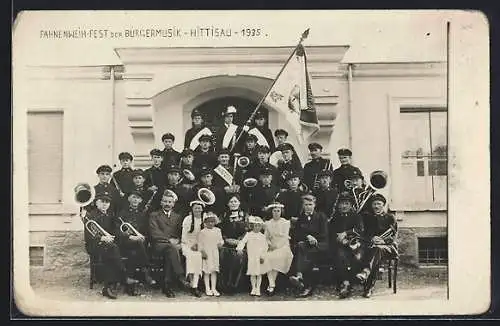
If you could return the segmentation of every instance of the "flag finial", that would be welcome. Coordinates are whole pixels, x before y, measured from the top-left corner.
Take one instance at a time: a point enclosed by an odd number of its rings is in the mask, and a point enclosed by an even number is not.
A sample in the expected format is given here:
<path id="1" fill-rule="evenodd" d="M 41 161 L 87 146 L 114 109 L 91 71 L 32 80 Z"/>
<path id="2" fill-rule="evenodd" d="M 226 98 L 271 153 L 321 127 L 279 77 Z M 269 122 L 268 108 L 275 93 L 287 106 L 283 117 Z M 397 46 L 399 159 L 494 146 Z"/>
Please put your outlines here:
<path id="1" fill-rule="evenodd" d="M 306 29 L 303 33 L 301 37 L 302 40 L 306 39 L 308 37 L 310 28 Z"/>

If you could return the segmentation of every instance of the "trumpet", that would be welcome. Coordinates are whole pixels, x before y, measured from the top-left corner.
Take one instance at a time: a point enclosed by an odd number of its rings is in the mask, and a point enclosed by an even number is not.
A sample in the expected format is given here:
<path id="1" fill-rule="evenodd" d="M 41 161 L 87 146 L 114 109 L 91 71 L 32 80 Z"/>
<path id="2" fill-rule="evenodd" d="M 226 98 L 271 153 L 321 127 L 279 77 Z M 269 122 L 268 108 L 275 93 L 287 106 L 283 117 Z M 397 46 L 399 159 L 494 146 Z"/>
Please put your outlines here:
<path id="1" fill-rule="evenodd" d="M 369 184 L 363 187 L 355 186 L 351 180 L 346 180 L 345 185 L 346 183 L 351 185 L 350 191 L 352 191 L 355 201 L 355 207 L 357 214 L 361 211 L 372 195 L 374 195 L 377 190 L 384 188 L 387 184 L 387 180 L 388 178 L 386 172 L 378 170 L 371 173 L 370 178 Z"/>
<path id="2" fill-rule="evenodd" d="M 124 221 L 121 217 L 119 217 L 120 223 L 121 221 L 120 230 L 121 232 L 130 236 L 130 235 L 144 237 L 136 228 L 134 228 L 132 224 Z"/>
<path id="3" fill-rule="evenodd" d="M 100 224 L 93 220 L 86 217 L 87 216 L 82 216 L 82 221 L 85 225 L 85 229 L 89 232 L 94 239 L 99 240 L 104 236 L 109 237 L 115 238 L 100 225 Z"/>

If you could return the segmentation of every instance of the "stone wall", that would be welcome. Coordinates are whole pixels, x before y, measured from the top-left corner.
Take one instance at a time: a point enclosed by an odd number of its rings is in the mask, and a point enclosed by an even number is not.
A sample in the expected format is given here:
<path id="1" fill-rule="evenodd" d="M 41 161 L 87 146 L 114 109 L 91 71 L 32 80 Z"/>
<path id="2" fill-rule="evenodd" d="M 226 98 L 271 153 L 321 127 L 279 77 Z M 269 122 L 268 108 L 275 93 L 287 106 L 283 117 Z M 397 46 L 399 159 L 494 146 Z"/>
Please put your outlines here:
<path id="1" fill-rule="evenodd" d="M 85 250 L 84 238 L 83 231 L 63 231 L 59 232 L 52 232 L 46 237 L 45 244 L 45 257 L 44 270 L 51 271 L 51 270 L 68 269 L 74 269 L 78 267 L 84 267 L 88 266 L 89 262 L 88 254 Z"/>

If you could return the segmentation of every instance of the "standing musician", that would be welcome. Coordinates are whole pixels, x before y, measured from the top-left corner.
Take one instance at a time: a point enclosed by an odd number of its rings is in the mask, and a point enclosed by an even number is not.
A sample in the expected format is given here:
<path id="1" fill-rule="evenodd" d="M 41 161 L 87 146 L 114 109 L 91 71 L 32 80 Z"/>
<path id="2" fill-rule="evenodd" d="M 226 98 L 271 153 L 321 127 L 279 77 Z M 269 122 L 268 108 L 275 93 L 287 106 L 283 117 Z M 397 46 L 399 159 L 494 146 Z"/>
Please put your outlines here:
<path id="1" fill-rule="evenodd" d="M 127 264 L 132 271 L 136 271 L 136 268 L 140 268 L 143 273 L 145 282 L 150 286 L 155 285 L 156 283 L 151 276 L 150 272 L 149 261 L 147 250 L 149 240 L 148 223 L 146 213 L 139 208 L 142 201 L 141 194 L 137 191 L 133 191 L 128 196 L 128 200 L 129 204 L 127 208 L 122 208 L 117 216 L 117 220 L 115 222 L 118 228 L 118 241 L 121 253 L 128 258 Z M 131 229 L 122 228 L 122 223 L 129 223 L 138 233 L 138 234 Z"/>
<path id="2" fill-rule="evenodd" d="M 311 157 L 311 161 L 304 165 L 304 183 L 312 190 L 318 188 L 319 184 L 318 174 L 323 170 L 333 171 L 333 167 L 330 160 L 322 158 L 321 155 L 323 147 L 317 143 L 310 143 L 308 147 Z"/>
<path id="3" fill-rule="evenodd" d="M 267 146 L 273 153 L 275 149 L 275 144 L 272 132 L 266 125 L 266 119 L 265 115 L 263 111 L 259 110 L 255 115 L 254 122 L 255 126 L 248 131 L 248 134 L 256 136 L 257 140 L 257 146 Z"/>
<path id="4" fill-rule="evenodd" d="M 205 125 L 202 113 L 199 110 L 195 109 L 191 112 L 192 128 L 188 129 L 185 134 L 184 143 L 184 148 L 188 148 L 192 150 L 192 151 L 196 150 L 199 146 L 199 139 L 203 134 L 207 134 L 211 136 L 212 134 L 211 130 L 207 127 Z"/>
<path id="5" fill-rule="evenodd" d="M 278 195 L 277 200 L 284 205 L 284 214 L 285 218 L 295 220 L 298 218 L 302 210 L 303 204 L 302 196 L 306 194 L 300 188 L 301 180 L 301 176 L 298 172 L 294 171 L 289 171 L 286 176 L 287 189 L 283 191 Z"/>
<path id="6" fill-rule="evenodd" d="M 268 217 L 271 217 L 271 212 L 266 207 L 274 202 L 280 192 L 280 188 L 273 182 L 275 172 L 268 167 L 264 167 L 260 170 L 258 179 L 259 183 L 254 188 L 245 188 L 242 192 L 242 197 L 246 203 L 248 203 L 249 210 L 251 215 L 259 216 L 267 220 Z"/>
<path id="7" fill-rule="evenodd" d="M 104 287 L 102 291 L 102 295 L 111 299 L 117 299 L 117 285 L 121 282 L 127 286 L 131 286 L 139 282 L 136 280 L 128 277 L 126 268 L 121 259 L 120 251 L 115 240 L 116 228 L 114 222 L 114 217 L 109 210 L 111 198 L 109 193 L 104 192 L 96 195 L 95 200 L 96 209 L 92 209 L 88 212 L 83 208 L 80 214 L 87 221 L 93 221 L 103 228 L 107 234 L 103 234 L 99 231 L 92 235 L 87 228 L 84 229 L 85 247 L 88 254 L 94 257 L 100 256 L 104 265 L 103 274 Z"/>
<path id="8" fill-rule="evenodd" d="M 332 179 L 330 170 L 323 170 L 317 174 L 319 185 L 316 189 L 313 190 L 313 193 L 316 198 L 316 210 L 323 212 L 327 216 L 331 216 L 335 210 L 335 205 L 337 200 L 338 194 L 337 190 L 331 187 L 331 181 Z"/>
<path id="9" fill-rule="evenodd" d="M 130 193 L 135 187 L 133 181 L 133 170 L 131 166 L 133 160 L 133 156 L 127 152 L 121 152 L 118 157 L 121 165 L 121 169 L 113 173 L 112 176 L 113 181 L 117 187 L 117 189 L 120 193 L 120 196 L 123 197 L 128 193 Z"/>
<path id="10" fill-rule="evenodd" d="M 269 147 L 265 146 L 258 146 L 257 153 L 257 160 L 249 165 L 247 173 L 244 177 L 249 177 L 253 178 L 258 179 L 263 168 L 264 169 L 270 169 L 272 173 L 272 183 L 277 185 L 279 180 L 279 175 L 278 171 L 276 167 L 269 163 L 270 151 Z"/>
<path id="11" fill-rule="evenodd" d="M 149 223 L 152 247 L 155 252 L 163 257 L 163 268 L 164 272 L 163 293 L 168 297 L 172 298 L 176 296 L 172 288 L 175 283 L 180 283 L 183 287 L 188 288 L 189 286 L 185 279 L 185 275 L 183 267 L 181 263 L 180 250 L 180 242 L 182 226 L 182 217 L 172 210 L 178 197 L 170 191 L 165 191 L 160 202 L 162 208 L 155 212 L 151 213 Z"/>
<path id="12" fill-rule="evenodd" d="M 392 214 L 385 212 L 386 199 L 383 195 L 376 193 L 370 199 L 371 211 L 363 216 L 363 220 L 365 231 L 363 235 L 365 239 L 365 252 L 363 261 L 364 267 L 362 271 L 356 275 L 360 281 L 365 283 L 363 296 L 369 298 L 372 294 L 380 264 L 382 260 L 387 257 L 398 256 L 398 249 L 396 241 L 398 226 L 395 218 Z"/>
<path id="13" fill-rule="evenodd" d="M 279 185 L 282 189 L 286 187 L 286 182 L 287 178 L 286 174 L 292 171 L 302 174 L 303 172 L 302 165 L 301 167 L 300 161 L 293 160 L 293 156 L 294 150 L 292 145 L 288 143 L 284 143 L 286 144 L 279 145 L 278 149 L 282 152 L 283 157 L 283 161 L 278 163 L 278 171 L 280 175 L 280 180 Z"/>
<path id="14" fill-rule="evenodd" d="M 316 261 L 320 260 L 323 256 L 328 255 L 329 248 L 328 245 L 328 236 L 327 217 L 321 212 L 315 211 L 315 197 L 311 194 L 307 194 L 302 197 L 303 201 L 303 211 L 300 215 L 295 225 L 295 232 L 294 230 L 296 249 L 296 267 L 295 265 L 296 275 L 290 277 L 290 281 L 299 291 L 296 297 L 306 297 L 312 295 L 315 284 L 312 275 L 312 269 Z"/>
<path id="15" fill-rule="evenodd" d="M 140 195 L 142 199 L 139 209 L 145 211 L 150 211 L 150 207 L 145 207 L 147 202 L 151 203 L 148 205 L 150 206 L 152 201 L 154 192 L 147 189 L 145 185 L 145 172 L 141 169 L 135 169 L 132 175 L 133 177 L 134 189 L 126 194 L 126 196 L 122 202 L 122 207 L 128 207 L 128 195 L 134 191 Z"/>
<path id="16" fill-rule="evenodd" d="M 194 170 L 199 171 L 203 167 L 215 168 L 217 165 L 217 157 L 212 147 L 212 136 L 207 134 L 203 134 L 199 139 L 200 144 L 198 149 L 194 150 L 194 157 L 193 166 Z"/>
<path id="17" fill-rule="evenodd" d="M 333 187 L 337 189 L 340 193 L 350 189 L 345 188 L 345 180 L 350 179 L 355 171 L 362 175 L 362 173 L 360 169 L 352 165 L 351 164 L 352 155 L 352 151 L 345 148 L 340 148 L 337 152 L 341 166 L 334 170 L 332 179 Z"/>
<path id="18" fill-rule="evenodd" d="M 175 141 L 175 136 L 171 133 L 165 133 L 162 137 L 162 142 L 164 146 L 164 148 L 162 152 L 163 157 L 162 168 L 166 171 L 167 168 L 172 165 L 178 165 L 180 160 L 180 153 L 173 148 L 173 145 Z"/>
<path id="19" fill-rule="evenodd" d="M 181 171 L 188 170 L 194 175 L 192 176 L 196 176 L 196 171 L 193 165 L 194 159 L 194 151 L 188 148 L 185 148 L 181 153 L 181 160 L 180 167 Z M 195 177 L 191 179 L 183 175 L 181 183 L 187 185 L 192 186 L 196 183 Z"/>
<path id="20" fill-rule="evenodd" d="M 228 149 L 237 152 L 241 152 L 241 145 L 235 143 L 238 136 L 242 131 L 247 132 L 250 128 L 246 125 L 242 128 L 238 126 L 233 123 L 234 117 L 237 112 L 236 108 L 233 106 L 228 106 L 222 113 L 224 119 L 224 123 L 218 130 L 216 134 L 216 150 L 218 151 L 221 149 Z M 244 134 L 240 139 L 245 139 Z"/>
<path id="21" fill-rule="evenodd" d="M 253 134 L 248 134 L 245 140 L 244 148 L 242 152 L 242 156 L 246 156 L 250 159 L 250 163 L 253 163 L 257 161 L 257 153 L 258 148 L 257 143 L 257 138 L 258 137 Z"/>
<path id="22" fill-rule="evenodd" d="M 151 167 L 145 170 L 145 175 L 146 179 L 144 185 L 146 189 L 155 194 L 150 205 L 151 211 L 155 211 L 159 209 L 160 205 L 161 195 L 163 192 L 167 182 L 167 178 L 165 172 L 161 168 L 163 160 L 162 152 L 158 149 L 152 149 L 150 153 L 153 163 Z M 150 199 L 146 199 L 146 202 Z"/>
<path id="23" fill-rule="evenodd" d="M 184 217 L 188 214 L 190 210 L 189 203 L 192 197 L 192 191 L 191 186 L 184 184 L 180 183 L 180 170 L 177 165 L 172 165 L 167 168 L 167 183 L 164 189 L 169 189 L 175 193 L 178 199 L 175 204 L 174 211 Z"/>
<path id="24" fill-rule="evenodd" d="M 288 133 L 286 130 L 280 129 L 276 129 L 274 133 L 274 134 L 276 141 L 276 145 L 275 150 L 271 152 L 270 162 L 273 164 L 274 159 L 272 159 L 276 156 L 279 158 L 279 157 L 283 156 L 281 152 L 278 148 L 279 146 L 284 144 L 287 143 Z M 292 159 L 300 164 L 300 159 L 299 159 L 293 146 L 289 145 L 292 147 L 293 152 Z M 278 158 L 278 162 L 280 161 L 280 158 L 279 160 Z"/>
<path id="25" fill-rule="evenodd" d="M 199 170 L 198 175 L 198 183 L 193 187 L 192 196 L 191 200 L 198 200 L 198 192 L 200 188 L 206 188 L 211 191 L 215 196 L 215 203 L 211 205 L 206 205 L 206 211 L 213 211 L 218 217 L 224 211 L 226 194 L 222 188 L 218 187 L 213 184 L 214 173 L 212 169 L 206 167 Z"/>
<path id="26" fill-rule="evenodd" d="M 96 196 L 105 193 L 109 193 L 111 197 L 111 201 L 109 210 L 113 213 L 117 212 L 119 208 L 121 199 L 120 194 L 114 185 L 110 183 L 112 168 L 108 165 L 100 165 L 96 170 L 99 181 L 94 187 L 95 192 Z M 95 199 L 93 202 L 85 207 L 87 211 L 88 210 L 95 208 Z"/>
<path id="27" fill-rule="evenodd" d="M 215 187 L 223 189 L 227 192 L 230 186 L 234 184 L 235 180 L 235 177 L 233 169 L 230 165 L 230 153 L 228 149 L 221 149 L 218 154 L 218 165 L 214 169 L 213 181 L 212 182 Z"/>
<path id="28" fill-rule="evenodd" d="M 353 281 L 355 274 L 361 270 L 361 260 L 362 254 L 359 240 L 354 239 L 363 234 L 364 230 L 362 217 L 353 210 L 353 197 L 347 192 L 340 194 L 337 203 L 338 208 L 329 221 L 330 248 L 334 258 L 336 269 L 337 278 L 340 283 L 339 298 L 345 298 L 349 296 L 351 289 L 351 282 Z"/>

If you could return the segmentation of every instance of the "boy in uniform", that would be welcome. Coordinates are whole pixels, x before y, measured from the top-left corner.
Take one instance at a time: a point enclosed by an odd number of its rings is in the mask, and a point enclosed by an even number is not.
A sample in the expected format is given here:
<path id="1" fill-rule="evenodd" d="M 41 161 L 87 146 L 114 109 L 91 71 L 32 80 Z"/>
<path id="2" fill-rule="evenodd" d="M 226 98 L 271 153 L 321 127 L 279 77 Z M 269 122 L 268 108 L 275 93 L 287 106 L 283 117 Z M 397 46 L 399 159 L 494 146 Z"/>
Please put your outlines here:
<path id="1" fill-rule="evenodd" d="M 196 181 L 196 171 L 193 164 L 194 162 L 194 151 L 188 148 L 185 148 L 181 153 L 181 163 L 180 167 L 181 171 L 188 170 L 193 174 L 193 178 L 189 178 L 183 175 L 183 177 L 181 183 L 186 185 L 193 186 Z"/>
<path id="2" fill-rule="evenodd" d="M 302 196 L 306 194 L 299 188 L 301 181 L 301 175 L 296 171 L 290 171 L 286 174 L 286 178 L 287 190 L 281 191 L 278 196 L 277 200 L 284 205 L 284 218 L 292 221 L 292 222 L 296 220 L 300 214 L 302 210 L 303 205 L 302 200 Z"/>
<path id="3" fill-rule="evenodd" d="M 257 146 L 267 146 L 273 153 L 275 149 L 275 144 L 271 130 L 265 126 L 266 120 L 265 113 L 260 110 L 256 113 L 254 122 L 255 126 L 248 131 L 248 134 L 256 136 L 257 140 Z"/>
<path id="4" fill-rule="evenodd" d="M 120 196 L 123 197 L 130 192 L 135 188 L 133 180 L 133 170 L 131 166 L 133 160 L 133 156 L 127 152 L 121 152 L 118 157 L 121 165 L 121 169 L 113 173 L 112 177 L 117 184 L 119 189 L 116 189 L 120 192 Z"/>
<path id="5" fill-rule="evenodd" d="M 290 143 L 286 143 L 279 146 L 278 149 L 282 152 L 283 160 L 278 163 L 278 173 L 280 174 L 280 178 L 279 185 L 282 189 L 286 187 L 287 173 L 293 171 L 302 175 L 303 171 L 302 167 L 299 161 L 293 160 L 293 147 Z"/>
<path id="6" fill-rule="evenodd" d="M 161 193 L 162 194 L 166 184 L 166 174 L 162 169 L 163 155 L 160 149 L 151 149 L 150 153 L 153 163 L 151 167 L 145 170 L 145 175 L 146 179 L 144 185 L 148 191 L 152 192 L 155 194 L 151 204 L 151 210 L 154 211 L 160 208 Z"/>
<path id="7" fill-rule="evenodd" d="M 345 180 L 350 180 L 354 173 L 361 175 L 363 174 L 360 169 L 352 165 L 351 164 L 352 155 L 352 151 L 345 148 L 340 148 L 337 152 L 341 166 L 334 170 L 332 179 L 333 187 L 337 189 L 339 193 L 351 190 L 345 187 Z"/>
<path id="8" fill-rule="evenodd" d="M 265 146 L 259 146 L 257 150 L 257 160 L 249 165 L 247 173 L 245 177 L 251 177 L 257 179 L 259 179 L 260 174 L 263 169 L 267 169 L 271 170 L 272 176 L 272 183 L 278 185 L 278 179 L 279 175 L 278 171 L 276 167 L 269 163 L 270 151 L 269 147 Z"/>
<path id="9" fill-rule="evenodd" d="M 134 189 L 128 193 L 125 199 L 126 201 L 122 207 L 128 207 L 128 195 L 134 191 L 140 195 L 142 199 L 139 209 L 145 211 L 150 211 L 152 202 L 154 198 L 153 197 L 154 192 L 147 189 L 145 185 L 145 175 L 143 169 L 137 169 L 133 171 L 133 175 Z"/>
<path id="10" fill-rule="evenodd" d="M 250 164 L 256 162 L 257 158 L 257 148 L 258 150 L 257 141 L 257 137 L 252 134 L 248 134 L 245 141 L 245 146 L 242 152 L 242 156 L 247 156 L 250 160 Z"/>
<path id="11" fill-rule="evenodd" d="M 173 209 L 182 216 L 184 217 L 188 214 L 190 210 L 189 203 L 191 201 L 192 195 L 191 187 L 185 184 L 180 183 L 180 174 L 181 172 L 177 165 L 171 165 L 167 170 L 167 184 L 164 188 L 174 192 L 178 198 Z"/>
<path id="12" fill-rule="evenodd" d="M 318 174 L 324 170 L 334 171 L 332 165 L 329 159 L 325 159 L 321 157 L 321 153 L 323 148 L 320 144 L 316 143 L 310 143 L 308 147 L 311 157 L 311 161 L 304 165 L 304 183 L 312 190 L 318 188 L 319 184 Z"/>
<path id="13" fill-rule="evenodd" d="M 200 188 L 206 188 L 210 190 L 215 196 L 215 203 L 211 205 L 207 205 L 205 209 L 207 211 L 211 211 L 219 217 L 224 212 L 226 204 L 226 196 L 225 192 L 222 188 L 218 187 L 213 184 L 213 170 L 207 167 L 201 168 L 198 173 L 198 183 L 193 187 L 192 196 L 191 200 L 199 200 L 198 196 L 198 192 Z"/>
<path id="14" fill-rule="evenodd" d="M 99 181 L 94 187 L 96 197 L 101 194 L 105 193 L 109 193 L 111 198 L 110 209 L 109 207 L 110 212 L 116 213 L 119 208 L 121 199 L 120 194 L 114 185 L 110 183 L 112 168 L 108 165 L 100 165 L 96 170 L 98 177 Z M 93 203 L 89 204 L 86 208 L 88 210 L 95 208 L 95 199 Z"/>
<path id="15" fill-rule="evenodd" d="M 253 188 L 244 188 L 242 195 L 242 197 L 248 205 L 250 209 L 250 214 L 258 216 L 265 218 L 269 217 L 270 211 L 266 210 L 266 207 L 274 202 L 280 192 L 280 188 L 275 184 L 273 183 L 273 179 L 274 171 L 267 167 L 263 167 L 260 171 L 258 179 L 259 183 Z"/>
<path id="16" fill-rule="evenodd" d="M 212 136 L 205 134 L 199 138 L 200 145 L 198 149 L 194 153 L 194 157 L 193 166 L 194 170 L 199 171 L 203 167 L 208 167 L 212 169 L 216 167 L 218 163 L 217 157 L 212 148 Z"/>
<path id="17" fill-rule="evenodd" d="M 167 168 L 168 167 L 172 165 L 178 165 L 180 160 L 180 153 L 173 148 L 173 145 L 175 141 L 175 137 L 172 133 L 167 133 L 162 136 L 162 141 L 164 145 L 164 148 L 162 152 L 163 158 L 162 166 L 165 172 Z"/>
<path id="18" fill-rule="evenodd" d="M 337 190 L 331 187 L 331 171 L 327 170 L 322 170 L 324 171 L 319 172 L 317 177 L 319 182 L 318 188 L 314 189 L 313 193 L 316 198 L 316 209 L 324 213 L 328 217 L 332 216 L 338 196 Z"/>
<path id="19" fill-rule="evenodd" d="M 137 280 L 128 277 L 126 268 L 121 259 L 120 251 L 115 239 L 116 227 L 113 214 L 109 210 L 111 198 L 109 193 L 105 192 L 95 196 L 95 202 L 96 208 L 89 211 L 83 209 L 80 214 L 85 222 L 84 235 L 86 252 L 93 257 L 100 256 L 104 264 L 103 275 L 104 288 L 102 290 L 102 295 L 111 299 L 117 299 L 117 286 L 120 282 L 129 286 L 137 284 Z M 102 233 L 92 226 L 92 222 L 87 226 L 88 221 L 93 221 L 103 228 L 107 234 Z M 90 233 L 89 229 L 94 230 L 94 234 Z"/>

